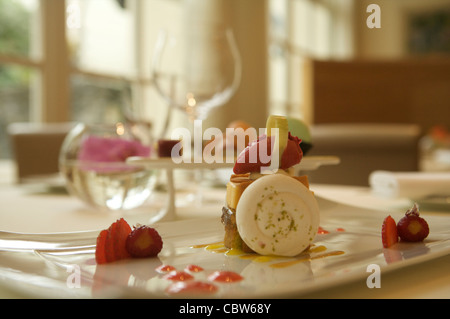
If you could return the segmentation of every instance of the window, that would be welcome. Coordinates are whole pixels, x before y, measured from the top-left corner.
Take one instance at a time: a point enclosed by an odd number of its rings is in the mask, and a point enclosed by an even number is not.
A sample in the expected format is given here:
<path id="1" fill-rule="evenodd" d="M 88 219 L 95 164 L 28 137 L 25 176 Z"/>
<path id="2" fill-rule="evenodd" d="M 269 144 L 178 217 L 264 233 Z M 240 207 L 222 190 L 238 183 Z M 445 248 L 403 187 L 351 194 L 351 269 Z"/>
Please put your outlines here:
<path id="1" fill-rule="evenodd" d="M 94 1 L 78 0 L 66 0 L 66 31 L 69 60 L 72 67 L 70 74 L 70 108 L 69 119 L 74 121 L 89 122 L 110 122 L 124 120 L 124 109 L 127 104 L 128 93 L 132 82 L 136 77 L 137 62 L 135 58 L 136 46 L 134 41 L 137 28 L 135 1 L 99 0 Z"/>
<path id="2" fill-rule="evenodd" d="M 163 130 L 168 107 L 153 87 L 150 75 L 151 56 L 159 27 L 181 28 L 187 4 L 194 6 L 191 10 L 197 10 L 201 6 L 209 6 L 213 1 L 150 0 L 0 0 L 0 119 L 0 158 L 11 157 L 6 132 L 7 124 L 14 122 L 57 122 L 74 121 L 93 122 L 122 120 L 130 114 L 130 108 L 137 115 L 134 119 L 151 123 L 155 135 L 159 135 Z M 340 58 L 351 56 L 351 17 L 352 0 L 251 0 L 233 5 L 241 11 L 240 20 L 248 12 L 255 12 L 253 6 L 260 6 L 257 14 L 269 14 L 268 27 L 248 30 L 246 23 L 238 22 L 246 35 L 256 32 L 269 32 L 269 112 L 302 115 L 302 67 L 306 58 Z M 187 124 L 184 115 L 174 111 L 172 126 Z M 262 94 L 255 88 L 247 86 L 249 94 Z M 252 103 L 254 99 L 244 99 L 244 103 Z"/>
<path id="3" fill-rule="evenodd" d="M 302 75 L 305 59 L 343 59 L 352 57 L 352 0 L 269 0 L 269 16 L 270 44 L 269 69 L 271 74 L 269 78 L 270 98 L 273 113 L 284 114 L 306 118 L 307 114 L 302 113 L 302 100 L 303 94 L 302 89 L 304 80 Z"/>
<path id="4" fill-rule="evenodd" d="M 29 121 L 32 115 L 32 105 L 37 93 L 33 87 L 37 88 L 40 71 L 39 52 L 36 50 L 37 46 L 34 42 L 38 32 L 36 32 L 34 26 L 36 22 L 36 13 L 39 9 L 39 2 L 36 0 L 19 0 L 15 1 L 7 0 L 0 0 L 0 114 L 2 114 L 0 118 L 0 158 L 7 158 L 11 156 L 11 152 L 8 144 L 7 133 L 7 125 L 12 122 L 16 122 Z"/>
<path id="5" fill-rule="evenodd" d="M 60 122 L 71 121 L 98 122 L 123 120 L 129 112 L 130 108 L 137 110 L 139 120 L 147 120 L 149 112 L 153 118 L 165 115 L 164 108 L 160 108 L 163 102 L 151 87 L 149 59 L 156 36 L 150 24 L 154 26 L 168 24 L 177 25 L 177 16 L 182 1 L 146 0 L 0 0 L 0 114 L 0 158 L 8 158 L 12 156 L 6 132 L 8 124 L 14 122 Z"/>

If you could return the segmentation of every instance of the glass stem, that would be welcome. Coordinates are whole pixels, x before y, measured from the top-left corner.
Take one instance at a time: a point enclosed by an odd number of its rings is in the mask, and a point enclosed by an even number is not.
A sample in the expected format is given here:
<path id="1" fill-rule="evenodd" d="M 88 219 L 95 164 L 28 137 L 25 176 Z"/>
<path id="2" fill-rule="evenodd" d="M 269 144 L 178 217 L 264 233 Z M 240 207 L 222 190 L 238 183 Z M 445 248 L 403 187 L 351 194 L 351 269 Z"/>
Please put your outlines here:
<path id="1" fill-rule="evenodd" d="M 194 159 L 203 161 L 203 130 L 202 126 L 203 120 L 197 118 L 194 122 L 193 132 L 194 136 Z M 199 170 L 195 170 L 194 176 L 195 188 L 196 186 L 195 195 L 195 204 L 198 206 L 202 205 L 203 201 L 203 194 L 202 183 L 204 175 L 202 169 L 197 169 Z"/>

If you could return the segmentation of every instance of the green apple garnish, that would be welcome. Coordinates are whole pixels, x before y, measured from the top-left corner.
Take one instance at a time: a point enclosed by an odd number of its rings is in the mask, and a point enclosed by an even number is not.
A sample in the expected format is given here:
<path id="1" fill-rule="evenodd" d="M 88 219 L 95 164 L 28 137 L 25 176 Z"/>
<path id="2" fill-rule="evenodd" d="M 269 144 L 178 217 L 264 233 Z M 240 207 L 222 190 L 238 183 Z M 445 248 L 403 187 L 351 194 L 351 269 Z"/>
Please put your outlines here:
<path id="1" fill-rule="evenodd" d="M 287 119 L 283 116 L 275 115 L 270 115 L 267 120 L 266 125 L 266 135 L 269 137 L 275 136 L 275 141 L 274 150 L 277 148 L 279 152 L 279 158 L 281 161 L 281 157 L 287 145 L 288 139 L 289 128 Z M 278 134 L 278 139 L 276 135 L 276 134 Z"/>

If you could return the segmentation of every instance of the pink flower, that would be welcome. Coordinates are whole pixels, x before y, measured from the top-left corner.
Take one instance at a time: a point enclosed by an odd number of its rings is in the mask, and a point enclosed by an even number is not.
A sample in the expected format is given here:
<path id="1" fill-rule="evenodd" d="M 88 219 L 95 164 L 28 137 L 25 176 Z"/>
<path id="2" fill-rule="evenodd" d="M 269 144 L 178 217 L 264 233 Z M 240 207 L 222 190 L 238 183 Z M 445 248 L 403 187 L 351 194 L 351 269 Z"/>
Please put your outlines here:
<path id="1" fill-rule="evenodd" d="M 129 140 L 117 138 L 107 138 L 95 136 L 89 136 L 83 140 L 80 151 L 78 155 L 78 160 L 85 162 L 82 165 L 84 169 L 102 172 L 121 171 L 133 169 L 133 166 L 125 164 L 127 158 L 133 156 L 139 156 L 148 157 L 150 154 L 150 147 L 146 146 L 135 140 Z M 116 163 L 119 162 L 119 164 L 112 167 L 107 167 L 107 163 Z"/>
<path id="2" fill-rule="evenodd" d="M 88 136 L 83 142 L 78 158 L 78 160 L 100 162 L 125 162 L 128 157 L 133 156 L 150 156 L 150 148 L 142 144 L 138 141 L 132 140 L 128 140 L 117 138 L 105 138 L 94 136 Z"/>

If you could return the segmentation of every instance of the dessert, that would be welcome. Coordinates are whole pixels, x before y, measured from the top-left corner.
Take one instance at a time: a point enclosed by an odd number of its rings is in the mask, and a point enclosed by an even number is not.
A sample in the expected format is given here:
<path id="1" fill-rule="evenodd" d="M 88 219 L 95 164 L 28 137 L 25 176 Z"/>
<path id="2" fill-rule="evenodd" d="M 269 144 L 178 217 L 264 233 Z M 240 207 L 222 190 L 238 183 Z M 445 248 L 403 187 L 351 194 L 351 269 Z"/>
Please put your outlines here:
<path id="1" fill-rule="evenodd" d="M 319 224 L 319 210 L 317 202 L 309 187 L 307 176 L 293 176 L 290 169 L 301 161 L 303 153 L 300 147 L 301 139 L 289 133 L 286 117 L 270 116 L 267 122 L 266 133 L 253 142 L 239 155 L 234 167 L 234 171 L 227 186 L 226 205 L 222 210 L 222 222 L 225 228 L 224 245 L 230 249 L 238 249 L 244 252 L 255 252 L 262 255 L 294 256 L 299 254 L 309 247 L 318 230 Z M 264 162 L 260 156 L 253 163 L 251 154 L 261 147 L 267 147 L 269 160 Z M 279 154 L 278 166 L 274 171 L 264 172 L 264 168 L 273 163 L 272 154 Z M 278 139 L 271 135 L 272 128 L 278 128 Z M 276 146 L 279 152 L 274 152 Z"/>

